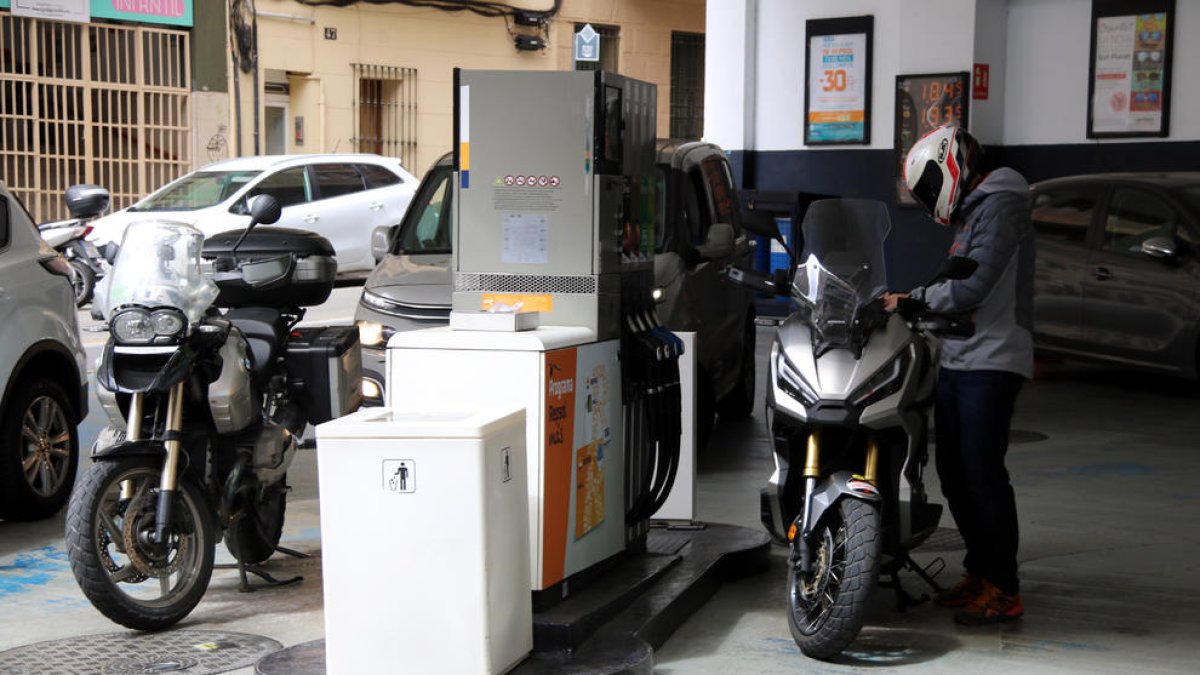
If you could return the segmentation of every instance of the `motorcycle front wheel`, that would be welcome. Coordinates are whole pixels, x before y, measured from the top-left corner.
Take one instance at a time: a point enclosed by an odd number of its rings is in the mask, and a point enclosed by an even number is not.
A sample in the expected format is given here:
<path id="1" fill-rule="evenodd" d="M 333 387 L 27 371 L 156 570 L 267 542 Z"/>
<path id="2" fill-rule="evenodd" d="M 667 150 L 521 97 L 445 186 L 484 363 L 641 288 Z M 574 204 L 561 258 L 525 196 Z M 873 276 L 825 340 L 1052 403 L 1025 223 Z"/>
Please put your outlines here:
<path id="1" fill-rule="evenodd" d="M 69 261 L 72 271 L 71 281 L 75 299 L 76 307 L 82 307 L 92 300 L 96 281 L 94 272 L 86 261 L 76 258 Z"/>
<path id="2" fill-rule="evenodd" d="M 182 477 L 178 485 L 168 541 L 162 545 L 153 542 L 161 472 L 161 460 L 153 457 L 129 457 L 93 464 L 73 493 L 67 517 L 66 542 L 73 574 L 86 597 L 101 613 L 118 624 L 137 630 L 161 630 L 176 624 L 193 610 L 207 589 L 214 563 L 215 533 L 201 490 Z"/>
<path id="3" fill-rule="evenodd" d="M 811 571 L 805 575 L 793 564 L 788 575 L 788 616 L 790 630 L 797 645 L 805 655 L 818 659 L 828 659 L 840 654 L 857 636 L 863 625 L 869 597 L 877 584 L 881 553 L 880 512 L 877 504 L 850 498 L 842 498 L 835 508 L 830 509 L 811 535 L 809 544 L 812 557 Z"/>

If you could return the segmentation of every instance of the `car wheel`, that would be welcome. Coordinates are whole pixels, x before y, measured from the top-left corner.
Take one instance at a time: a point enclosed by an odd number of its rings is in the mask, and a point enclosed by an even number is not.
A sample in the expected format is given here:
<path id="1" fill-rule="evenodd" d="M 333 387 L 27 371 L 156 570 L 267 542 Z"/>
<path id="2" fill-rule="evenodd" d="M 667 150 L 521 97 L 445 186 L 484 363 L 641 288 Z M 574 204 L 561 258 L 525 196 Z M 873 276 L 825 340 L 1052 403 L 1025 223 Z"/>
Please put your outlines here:
<path id="1" fill-rule="evenodd" d="M 724 419 L 742 419 L 750 416 L 753 411 L 756 384 L 755 375 L 755 352 L 756 328 L 753 318 L 749 316 L 743 340 L 739 378 L 737 383 L 732 390 L 723 397 L 718 405 L 718 413 Z"/>
<path id="2" fill-rule="evenodd" d="M 0 430 L 0 518 L 11 520 L 34 520 L 48 517 L 58 512 L 66 502 L 73 486 L 78 462 L 78 432 L 71 403 L 63 389 L 51 379 L 36 376 L 17 383 L 8 407 L 3 416 L 3 426 Z"/>

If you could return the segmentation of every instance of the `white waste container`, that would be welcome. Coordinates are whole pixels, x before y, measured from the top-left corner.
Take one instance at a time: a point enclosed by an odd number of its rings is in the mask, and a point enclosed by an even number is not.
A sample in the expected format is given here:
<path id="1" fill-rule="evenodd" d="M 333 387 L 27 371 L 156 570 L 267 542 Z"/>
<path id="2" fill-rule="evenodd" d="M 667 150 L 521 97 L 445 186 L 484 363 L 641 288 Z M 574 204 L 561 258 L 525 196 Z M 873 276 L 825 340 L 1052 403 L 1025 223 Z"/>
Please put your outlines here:
<path id="1" fill-rule="evenodd" d="M 490 408 L 456 412 L 423 412 L 375 407 L 317 426 L 327 672 L 333 675 L 394 672 L 431 673 L 503 673 L 519 663 L 533 649 L 524 410 Z"/>

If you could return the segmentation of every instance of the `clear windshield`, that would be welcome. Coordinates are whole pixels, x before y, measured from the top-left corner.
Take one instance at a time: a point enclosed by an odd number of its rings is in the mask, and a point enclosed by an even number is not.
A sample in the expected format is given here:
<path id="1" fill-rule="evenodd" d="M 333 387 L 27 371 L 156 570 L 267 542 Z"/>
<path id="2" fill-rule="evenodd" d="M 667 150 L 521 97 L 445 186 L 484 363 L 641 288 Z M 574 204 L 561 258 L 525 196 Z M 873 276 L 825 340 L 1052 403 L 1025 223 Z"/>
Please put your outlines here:
<path id="1" fill-rule="evenodd" d="M 132 211 L 191 211 L 216 205 L 221 203 L 236 193 L 260 172 L 249 170 L 240 171 L 204 171 L 192 173 L 173 183 L 128 210 Z"/>
<path id="2" fill-rule="evenodd" d="M 164 221 L 152 220 L 131 224 L 126 230 L 111 273 L 104 278 L 97 287 L 97 308 L 106 320 L 110 319 L 112 311 L 123 306 L 135 304 L 145 307 L 172 307 L 181 310 L 191 322 L 197 322 L 218 295 L 218 287 L 201 273 L 200 252 L 204 237 L 200 231 L 186 224 Z"/>
<path id="3" fill-rule="evenodd" d="M 815 331 L 815 337 L 829 343 L 842 344 L 849 342 L 854 324 L 860 309 L 883 293 L 887 287 L 883 245 L 891 226 L 886 205 L 879 201 L 859 199 L 833 199 L 814 202 L 809 206 L 802 226 L 804 246 L 793 284 L 792 294 L 801 305 L 803 315 Z"/>

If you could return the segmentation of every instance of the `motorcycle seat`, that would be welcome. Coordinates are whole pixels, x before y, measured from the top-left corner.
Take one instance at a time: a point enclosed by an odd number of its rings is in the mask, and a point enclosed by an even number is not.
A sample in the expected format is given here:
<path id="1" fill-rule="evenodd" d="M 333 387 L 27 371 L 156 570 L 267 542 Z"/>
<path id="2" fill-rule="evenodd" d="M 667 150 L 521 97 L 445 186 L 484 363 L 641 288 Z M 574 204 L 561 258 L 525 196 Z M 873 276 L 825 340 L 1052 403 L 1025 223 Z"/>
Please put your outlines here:
<path id="1" fill-rule="evenodd" d="M 279 310 L 265 307 L 243 307 L 229 310 L 225 317 L 231 324 L 239 329 L 245 338 L 251 355 L 252 371 L 257 378 L 265 374 L 280 355 L 280 349 L 286 337 L 286 321 Z"/>

